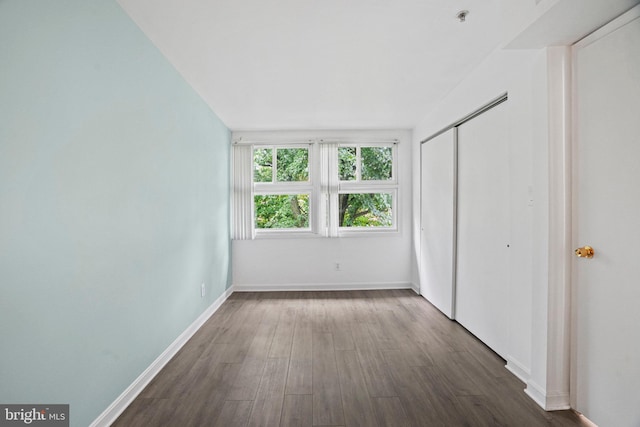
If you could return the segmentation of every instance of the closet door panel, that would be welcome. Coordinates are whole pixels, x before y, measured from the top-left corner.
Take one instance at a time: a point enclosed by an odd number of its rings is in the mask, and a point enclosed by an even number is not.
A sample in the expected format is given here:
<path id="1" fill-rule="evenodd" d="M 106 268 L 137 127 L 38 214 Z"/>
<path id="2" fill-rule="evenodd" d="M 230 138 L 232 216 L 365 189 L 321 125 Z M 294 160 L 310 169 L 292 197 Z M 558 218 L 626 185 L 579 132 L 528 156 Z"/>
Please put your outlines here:
<path id="1" fill-rule="evenodd" d="M 441 311 L 450 318 L 454 318 L 454 248 L 455 160 L 455 131 L 452 129 L 422 144 L 421 149 L 421 251 L 420 274 L 420 293 Z"/>
<path id="2" fill-rule="evenodd" d="M 456 320 L 500 355 L 506 357 L 507 347 L 508 272 L 509 218 L 508 152 L 506 107 L 504 102 L 458 127 L 458 185 L 457 206 L 458 212 L 456 280 Z"/>

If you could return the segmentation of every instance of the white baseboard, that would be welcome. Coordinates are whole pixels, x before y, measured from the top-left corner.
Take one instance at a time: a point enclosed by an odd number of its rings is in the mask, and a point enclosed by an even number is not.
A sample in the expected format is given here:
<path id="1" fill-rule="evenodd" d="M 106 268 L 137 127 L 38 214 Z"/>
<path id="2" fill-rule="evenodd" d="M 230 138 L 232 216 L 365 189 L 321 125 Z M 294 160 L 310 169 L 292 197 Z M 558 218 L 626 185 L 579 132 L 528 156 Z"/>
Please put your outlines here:
<path id="1" fill-rule="evenodd" d="M 201 327 L 219 308 L 234 291 L 233 286 L 231 286 L 213 303 L 183 332 L 174 341 L 137 379 L 101 414 L 90 424 L 90 427 L 109 427 L 133 401 L 171 359 Z"/>
<path id="2" fill-rule="evenodd" d="M 541 387 L 529 379 L 525 392 L 528 395 L 540 406 L 547 411 L 564 410 L 571 409 L 568 392 L 559 394 L 548 393 Z"/>
<path id="3" fill-rule="evenodd" d="M 366 282 L 362 283 L 315 283 L 293 284 L 247 284 L 241 285 L 237 284 L 233 285 L 234 292 L 259 292 L 296 291 L 337 291 L 360 290 L 376 290 L 399 289 L 411 289 L 415 291 L 415 286 L 409 282 L 385 282 L 377 283 Z"/>
<path id="4" fill-rule="evenodd" d="M 507 354 L 506 361 L 507 361 L 506 368 L 508 370 L 519 379 L 526 384 L 529 380 L 530 376 L 530 371 L 522 364 Z"/>
<path id="5" fill-rule="evenodd" d="M 524 392 L 540 406 L 545 410 L 546 400 L 544 390 L 532 381 L 528 381 Z"/>

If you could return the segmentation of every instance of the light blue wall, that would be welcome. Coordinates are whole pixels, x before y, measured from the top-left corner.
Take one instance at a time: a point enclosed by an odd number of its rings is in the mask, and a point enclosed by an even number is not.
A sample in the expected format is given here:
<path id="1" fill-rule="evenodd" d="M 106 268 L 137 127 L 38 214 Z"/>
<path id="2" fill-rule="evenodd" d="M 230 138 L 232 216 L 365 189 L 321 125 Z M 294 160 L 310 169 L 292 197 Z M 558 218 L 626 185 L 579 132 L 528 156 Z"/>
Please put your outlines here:
<path id="1" fill-rule="evenodd" d="M 95 419 L 158 355 L 221 294 L 229 284 L 229 131 L 113 0 L 0 0 L 0 403 L 70 403 L 72 426 L 85 426 Z M 208 296 L 200 298 L 200 283 L 205 281 Z"/>

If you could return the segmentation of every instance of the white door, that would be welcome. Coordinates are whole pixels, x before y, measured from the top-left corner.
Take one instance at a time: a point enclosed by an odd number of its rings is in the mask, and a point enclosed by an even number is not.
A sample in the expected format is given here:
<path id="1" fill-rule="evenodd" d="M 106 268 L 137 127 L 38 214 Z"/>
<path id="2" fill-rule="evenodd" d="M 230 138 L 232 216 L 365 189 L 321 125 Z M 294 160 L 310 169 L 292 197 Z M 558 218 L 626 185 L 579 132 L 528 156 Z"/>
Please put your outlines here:
<path id="1" fill-rule="evenodd" d="M 573 303 L 572 400 L 575 408 L 601 427 L 640 427 L 640 245 L 640 81 L 640 9 L 636 8 L 574 46 L 574 108 L 573 243 L 575 248 L 590 245 L 595 251 L 593 258 L 574 258 L 572 275 Z"/>
<path id="2" fill-rule="evenodd" d="M 458 127 L 458 170 L 456 300 L 456 320 L 499 354 L 505 357 L 508 337 L 507 315 L 509 300 L 508 282 L 509 208 L 509 170 L 506 103 L 498 105 Z"/>
<path id="3" fill-rule="evenodd" d="M 455 197 L 455 130 L 452 129 L 422 144 L 421 149 L 421 230 L 420 293 L 435 306 L 450 318 L 454 318 L 454 255 L 455 223 L 454 211 Z"/>

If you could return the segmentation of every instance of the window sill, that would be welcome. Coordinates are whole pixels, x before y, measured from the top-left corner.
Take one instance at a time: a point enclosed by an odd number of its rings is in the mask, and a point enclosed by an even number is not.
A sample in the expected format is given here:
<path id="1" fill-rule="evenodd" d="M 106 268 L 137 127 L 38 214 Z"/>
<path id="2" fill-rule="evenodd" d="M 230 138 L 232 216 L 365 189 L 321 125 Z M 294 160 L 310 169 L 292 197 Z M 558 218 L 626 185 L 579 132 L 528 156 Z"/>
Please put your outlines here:
<path id="1" fill-rule="evenodd" d="M 336 236 L 340 238 L 357 237 L 379 237 L 386 236 L 395 235 L 399 234 L 397 227 L 395 228 L 374 229 L 366 228 L 360 228 L 348 229 L 344 228 L 338 230 L 338 236 Z"/>
<path id="2" fill-rule="evenodd" d="M 256 240 L 273 239 L 319 239 L 326 238 L 330 239 L 343 238 L 366 238 L 390 236 L 396 236 L 400 233 L 397 228 L 374 229 L 359 228 L 357 229 L 340 229 L 337 236 L 328 236 L 310 231 L 294 231 L 282 230 L 256 231 L 254 239 Z"/>
<path id="3" fill-rule="evenodd" d="M 299 239 L 316 238 L 320 238 L 324 236 L 318 234 L 311 231 L 303 231 L 281 230 L 271 230 L 267 231 L 261 230 L 263 231 L 255 231 L 255 240 L 270 239 Z"/>

